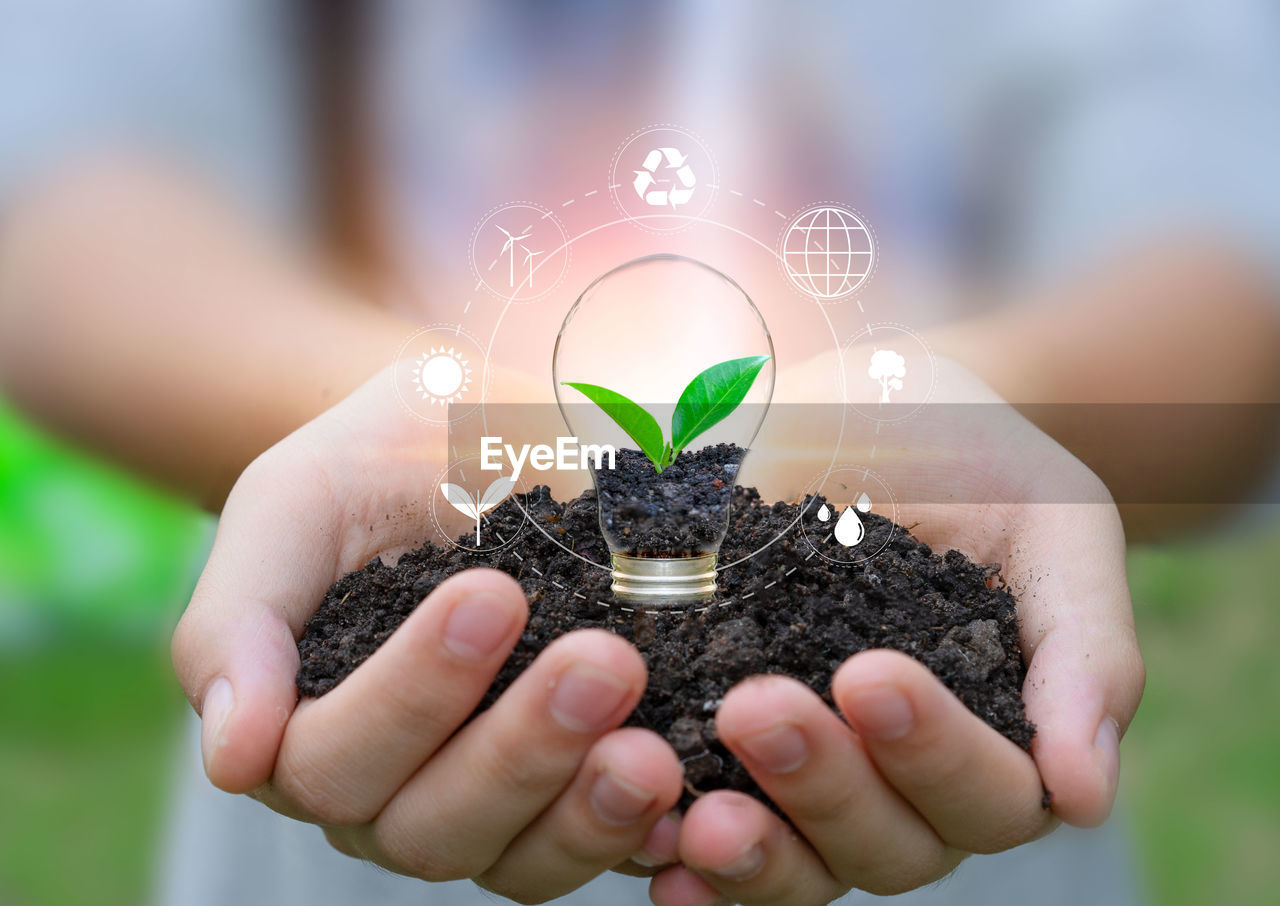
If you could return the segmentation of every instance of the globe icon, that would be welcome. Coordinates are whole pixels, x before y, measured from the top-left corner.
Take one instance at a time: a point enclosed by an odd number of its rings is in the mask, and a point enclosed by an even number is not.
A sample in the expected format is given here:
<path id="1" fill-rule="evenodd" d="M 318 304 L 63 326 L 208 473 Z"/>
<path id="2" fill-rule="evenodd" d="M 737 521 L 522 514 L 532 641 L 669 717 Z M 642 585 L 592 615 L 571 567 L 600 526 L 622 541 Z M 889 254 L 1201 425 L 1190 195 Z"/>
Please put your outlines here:
<path id="1" fill-rule="evenodd" d="M 792 222 L 784 236 L 782 252 L 783 265 L 792 282 L 803 292 L 822 299 L 836 299 L 853 293 L 866 281 L 874 263 L 874 244 L 869 230 L 858 216 L 844 208 L 824 206 L 805 211 Z"/>

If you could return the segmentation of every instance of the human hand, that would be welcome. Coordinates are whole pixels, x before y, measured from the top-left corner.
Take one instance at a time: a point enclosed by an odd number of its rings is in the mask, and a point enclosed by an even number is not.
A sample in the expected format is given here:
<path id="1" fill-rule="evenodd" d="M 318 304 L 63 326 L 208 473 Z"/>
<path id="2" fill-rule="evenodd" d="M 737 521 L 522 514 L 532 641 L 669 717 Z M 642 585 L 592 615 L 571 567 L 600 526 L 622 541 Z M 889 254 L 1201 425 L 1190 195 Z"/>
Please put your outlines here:
<path id="1" fill-rule="evenodd" d="M 427 535 L 428 516 L 419 503 L 444 452 L 444 429 L 430 430 L 399 408 L 385 373 L 260 456 L 239 478 L 224 509 L 212 554 L 172 641 L 174 665 L 188 698 L 202 716 L 202 748 L 206 774 L 223 791 L 248 793 L 283 815 L 320 825 L 334 848 L 400 873 L 435 881 L 467 878 L 514 899 L 535 902 L 563 894 L 633 855 L 650 864 L 674 861 L 675 824 L 665 816 L 681 793 L 681 767 L 669 744 L 650 731 L 618 727 L 638 702 L 646 681 L 645 665 L 635 648 L 599 629 L 570 633 L 549 646 L 490 708 L 463 727 L 522 632 L 528 614 L 524 596 L 513 578 L 493 570 L 468 570 L 439 585 L 375 654 L 325 697 L 298 701 L 294 680 L 299 664 L 295 641 L 331 582 L 379 554 L 413 546 Z"/>
<path id="2" fill-rule="evenodd" d="M 1063 821 L 1082 826 L 1099 825 L 1109 813 L 1118 783 L 1118 743 L 1137 706 L 1144 682 L 1125 577 L 1123 528 L 1107 491 L 1088 469 L 958 366 L 940 361 L 939 387 L 948 388 L 943 402 L 981 404 L 980 410 L 948 405 L 877 434 L 876 470 L 896 489 L 912 486 L 908 500 L 949 502 L 899 505 L 899 519 L 923 540 L 940 548 L 955 547 L 983 562 L 999 562 L 1018 599 L 1023 655 L 1028 667 L 1023 693 L 1028 719 L 1038 726 L 1029 755 L 975 716 L 922 664 L 898 651 L 866 651 L 846 660 L 832 680 L 832 696 L 845 722 L 805 685 L 784 677 L 753 677 L 728 692 L 716 716 L 717 733 L 790 820 L 794 830 L 753 798 L 726 790 L 700 796 L 683 818 L 679 843 L 680 864 L 653 877 L 649 893 L 657 906 L 703 906 L 724 902 L 794 906 L 827 903 L 854 887 L 882 895 L 909 890 L 947 875 L 967 854 L 996 852 L 1039 838 Z"/>

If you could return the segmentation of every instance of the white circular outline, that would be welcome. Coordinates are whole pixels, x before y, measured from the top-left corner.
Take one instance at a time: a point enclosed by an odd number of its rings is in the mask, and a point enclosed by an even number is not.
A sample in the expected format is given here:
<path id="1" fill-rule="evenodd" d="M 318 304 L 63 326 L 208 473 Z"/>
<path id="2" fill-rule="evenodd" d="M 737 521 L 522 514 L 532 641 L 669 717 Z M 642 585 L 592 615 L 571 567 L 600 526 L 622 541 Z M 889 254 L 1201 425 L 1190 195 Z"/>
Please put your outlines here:
<path id="1" fill-rule="evenodd" d="M 474 334 L 459 323 L 436 322 L 429 325 L 421 326 L 409 333 L 398 347 L 392 360 L 391 381 L 397 399 L 405 410 L 417 420 L 426 424 L 443 426 L 462 421 L 471 416 L 478 410 L 483 411 L 491 376 L 488 366 L 485 348 Z M 403 394 L 397 372 L 399 363 L 407 358 L 406 349 L 419 336 L 436 330 L 448 330 L 456 336 L 463 335 L 479 353 L 482 363 L 479 367 L 480 377 L 475 383 L 479 398 L 464 413 L 451 417 L 447 415 L 450 405 L 445 406 L 446 418 L 437 419 L 421 414 Z"/>
<path id="2" fill-rule="evenodd" d="M 847 392 L 842 394 L 846 405 L 865 420 L 881 425 L 892 425 L 905 422 L 913 418 L 930 402 L 936 389 L 938 377 L 937 361 L 932 349 L 924 337 L 912 328 L 899 322 L 869 322 L 863 328 L 851 336 L 840 348 L 841 357 L 864 336 L 872 336 L 876 329 L 885 328 L 908 334 L 924 349 L 930 365 L 930 382 L 929 387 L 921 401 L 913 408 L 905 414 L 891 418 L 874 416 L 859 408 L 859 404 L 849 400 Z"/>
<path id="3" fill-rule="evenodd" d="M 469 269 L 477 281 L 475 289 L 482 289 L 491 296 L 498 299 L 508 299 L 506 292 L 492 287 L 481 272 L 476 252 L 476 242 L 483 227 L 495 216 L 503 211 L 515 208 L 527 208 L 541 213 L 539 220 L 549 220 L 559 232 L 562 242 L 556 252 L 534 266 L 532 273 L 536 273 L 543 267 L 561 250 L 565 250 L 565 257 L 560 273 L 554 281 L 544 289 L 530 296 L 514 298 L 515 304 L 528 304 L 536 302 L 559 287 L 568 273 L 571 261 L 571 248 L 567 248 L 568 231 L 553 210 L 537 203 L 526 201 L 511 201 L 491 207 L 477 222 L 471 233 L 468 245 L 468 257 Z M 519 296 L 521 289 L 530 279 L 527 274 L 514 289 L 514 296 Z"/>
<path id="4" fill-rule="evenodd" d="M 818 306 L 818 310 L 826 323 L 837 352 L 837 376 L 841 399 L 841 421 L 829 468 L 833 468 L 838 457 L 847 420 L 846 380 L 842 348 L 827 310 L 816 297 L 808 296 Z M 709 225 L 740 236 L 777 258 L 779 252 L 756 237 L 736 227 L 703 217 L 695 217 L 691 221 Z M 597 600 L 600 606 L 631 612 L 640 611 L 657 614 L 675 614 L 695 612 L 731 603 L 724 601 L 698 608 L 633 608 Z M 800 522 L 803 509 L 792 522 L 759 548 L 729 563 L 716 566 L 719 572 L 745 562 L 779 541 Z M 526 517 L 543 536 L 567 553 L 596 568 L 610 570 L 610 566 L 597 563 L 565 546 L 535 523 L 526 511 Z M 498 333 L 513 302 L 508 298 L 496 320 L 483 358 L 487 369 Z M 569 245 L 600 231 L 624 224 L 633 222 L 633 218 L 623 218 L 594 226 L 568 239 Z M 480 407 L 482 422 L 487 431 L 487 416 L 483 400 Z M 639 215 L 643 218 L 668 215 Z"/>
<path id="5" fill-rule="evenodd" d="M 869 220 L 857 208 L 844 202 L 834 201 L 820 201 L 805 205 L 788 218 L 778 234 L 777 245 L 777 257 L 780 269 L 787 285 L 801 295 L 815 300 L 822 304 L 842 304 L 858 297 L 863 289 L 872 281 L 878 267 L 880 257 L 878 238 Z M 871 247 L 871 263 L 866 273 L 855 286 L 845 293 L 830 298 L 809 292 L 799 285 L 787 268 L 785 257 L 785 239 L 797 221 L 806 214 L 827 208 L 838 209 L 854 217 L 868 234 Z"/>
<path id="6" fill-rule="evenodd" d="M 452 549 L 461 550 L 476 554 L 489 554 L 504 550 L 524 534 L 525 529 L 532 521 L 527 511 L 517 502 L 517 507 L 524 517 L 512 538 L 495 547 L 480 549 L 462 545 L 448 535 L 441 525 L 436 513 L 437 502 L 440 497 L 440 485 L 453 468 L 474 461 L 478 462 L 482 457 L 478 454 L 469 454 L 448 464 L 436 475 L 430 495 L 431 502 L 429 506 L 431 518 L 440 537 L 444 538 L 446 546 Z M 518 479 L 509 496 L 513 496 L 517 493 L 528 493 L 528 489 L 522 486 L 522 480 Z"/>
<path id="7" fill-rule="evenodd" d="M 688 230 L 696 223 L 701 221 L 719 194 L 719 167 L 709 146 L 698 134 L 684 127 L 670 123 L 656 123 L 634 131 L 619 145 L 612 158 L 606 176 L 606 183 L 614 207 L 623 218 L 638 228 L 650 233 L 660 235 L 672 235 Z M 694 141 L 706 157 L 712 168 L 711 178 L 708 183 L 709 193 L 708 198 L 696 214 L 632 214 L 621 201 L 618 190 L 624 184 L 616 181 L 615 177 L 618 164 L 630 145 L 645 135 L 656 131 L 667 131 L 679 133 Z M 642 224 L 640 220 L 654 218 L 673 219 L 678 217 L 687 221 L 675 227 L 664 228 Z"/>
<path id="8" fill-rule="evenodd" d="M 851 567 L 867 562 L 884 551 L 897 536 L 901 527 L 899 523 L 896 499 L 891 488 L 878 473 L 864 465 L 855 463 L 845 463 L 828 470 L 826 474 L 814 477 L 806 487 L 801 497 L 801 513 L 798 520 L 800 535 L 812 552 L 828 562 L 838 566 Z M 802 518 L 805 510 L 803 503 L 805 497 L 815 495 L 817 491 L 832 475 L 842 471 L 862 472 L 865 478 L 870 478 L 880 485 L 888 497 L 892 514 L 889 518 L 893 528 L 882 545 L 873 552 L 852 561 L 839 560 L 822 553 L 812 539 L 806 529 Z"/>

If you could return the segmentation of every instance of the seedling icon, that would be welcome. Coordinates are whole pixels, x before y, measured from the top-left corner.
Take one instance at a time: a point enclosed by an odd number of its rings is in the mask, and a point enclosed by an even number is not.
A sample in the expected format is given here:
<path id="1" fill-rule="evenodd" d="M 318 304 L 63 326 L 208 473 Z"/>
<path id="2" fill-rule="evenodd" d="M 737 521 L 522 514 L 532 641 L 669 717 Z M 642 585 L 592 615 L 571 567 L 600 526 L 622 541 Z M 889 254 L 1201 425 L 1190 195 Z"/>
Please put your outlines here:
<path id="1" fill-rule="evenodd" d="M 476 520 L 476 546 L 480 545 L 481 518 L 484 513 L 496 506 L 510 493 L 515 484 L 514 477 L 500 476 L 487 487 L 482 495 L 472 496 L 465 488 L 449 483 L 441 483 L 440 490 L 451 505 L 461 513 Z"/>

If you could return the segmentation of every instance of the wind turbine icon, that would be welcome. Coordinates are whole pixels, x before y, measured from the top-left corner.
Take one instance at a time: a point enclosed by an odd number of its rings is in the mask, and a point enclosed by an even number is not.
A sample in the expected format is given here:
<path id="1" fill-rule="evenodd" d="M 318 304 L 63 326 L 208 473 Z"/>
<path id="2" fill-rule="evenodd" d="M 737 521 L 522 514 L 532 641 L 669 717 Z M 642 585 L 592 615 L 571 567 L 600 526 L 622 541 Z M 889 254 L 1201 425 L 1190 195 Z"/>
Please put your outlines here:
<path id="1" fill-rule="evenodd" d="M 515 243 L 527 239 L 531 234 L 532 228 L 526 228 L 525 232 L 517 236 L 508 231 L 501 226 L 495 224 L 496 228 L 506 236 L 506 240 L 503 245 L 499 255 L 507 255 L 509 260 L 509 285 L 514 287 L 514 267 Z M 525 247 L 520 246 L 530 257 L 534 254 Z"/>
<path id="2" fill-rule="evenodd" d="M 537 252 L 531 251 L 523 246 L 520 247 L 525 249 L 525 264 L 529 266 L 529 289 L 534 288 L 534 259 L 545 252 Z"/>

